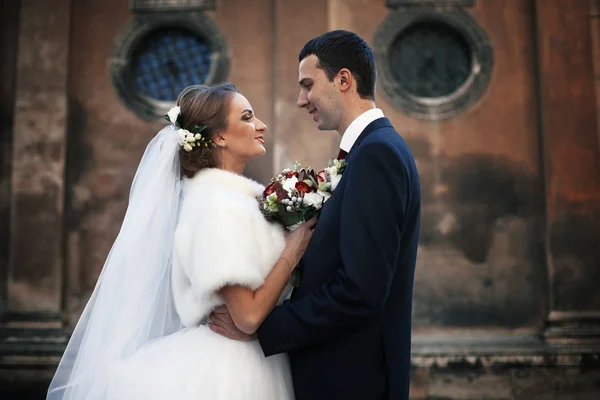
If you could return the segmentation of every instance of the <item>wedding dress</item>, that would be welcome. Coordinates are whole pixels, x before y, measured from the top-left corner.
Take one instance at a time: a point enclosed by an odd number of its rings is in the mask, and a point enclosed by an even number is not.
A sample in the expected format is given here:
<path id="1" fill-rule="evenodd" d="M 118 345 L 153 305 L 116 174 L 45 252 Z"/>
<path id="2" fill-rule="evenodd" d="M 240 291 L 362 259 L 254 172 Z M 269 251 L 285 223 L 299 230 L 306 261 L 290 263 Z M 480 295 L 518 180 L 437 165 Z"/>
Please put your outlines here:
<path id="1" fill-rule="evenodd" d="M 185 178 L 180 219 L 175 235 L 172 285 L 175 305 L 180 316 L 187 328 L 146 345 L 112 371 L 107 400 L 143 399 L 152 400 L 241 399 L 282 400 L 294 398 L 287 355 L 281 355 L 265 358 L 257 341 L 241 342 L 228 339 L 213 332 L 202 322 L 214 307 L 224 303 L 214 291 L 228 284 L 240 284 L 255 289 L 261 285 L 280 255 L 285 243 L 282 230 L 264 219 L 258 208 L 256 198 L 264 190 L 260 185 L 248 179 L 223 170 L 212 169 L 203 171 L 190 179 Z"/>
<path id="2" fill-rule="evenodd" d="M 266 221 L 259 210 L 256 198 L 264 188 L 250 179 L 219 169 L 204 169 L 191 178 L 178 179 L 177 148 L 171 141 L 168 127 L 149 146 L 136 176 L 125 221 L 89 302 L 72 337 L 49 391 L 48 400 L 199 400 L 241 400 L 245 399 L 286 400 L 294 398 L 289 362 L 286 354 L 265 358 L 258 341 L 240 342 L 228 339 L 213 332 L 206 326 L 207 317 L 214 308 L 225 303 L 216 291 L 226 285 L 239 284 L 254 290 L 261 286 L 285 247 L 284 229 Z M 173 156 L 174 160 L 164 166 L 165 175 L 174 174 L 156 184 L 144 184 L 144 179 L 155 182 L 152 176 L 161 158 L 152 163 L 147 160 L 155 151 L 161 157 Z"/>

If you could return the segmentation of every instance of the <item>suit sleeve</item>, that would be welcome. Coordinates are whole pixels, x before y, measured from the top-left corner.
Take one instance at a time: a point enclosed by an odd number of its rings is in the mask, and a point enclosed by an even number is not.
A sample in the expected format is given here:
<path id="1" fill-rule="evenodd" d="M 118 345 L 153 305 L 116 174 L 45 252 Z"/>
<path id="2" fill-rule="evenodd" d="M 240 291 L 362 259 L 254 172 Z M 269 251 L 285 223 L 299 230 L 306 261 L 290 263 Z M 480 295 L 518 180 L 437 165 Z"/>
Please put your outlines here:
<path id="1" fill-rule="evenodd" d="M 407 171 L 399 155 L 387 143 L 373 142 L 362 146 L 347 168 L 347 181 L 341 204 L 340 250 L 342 262 L 334 278 L 315 291 L 299 299 L 289 301 L 275 308 L 266 319 L 258 331 L 258 339 L 266 356 L 314 345 L 351 333 L 382 313 L 389 291 L 399 254 L 399 247 L 408 195 L 408 178 Z"/>

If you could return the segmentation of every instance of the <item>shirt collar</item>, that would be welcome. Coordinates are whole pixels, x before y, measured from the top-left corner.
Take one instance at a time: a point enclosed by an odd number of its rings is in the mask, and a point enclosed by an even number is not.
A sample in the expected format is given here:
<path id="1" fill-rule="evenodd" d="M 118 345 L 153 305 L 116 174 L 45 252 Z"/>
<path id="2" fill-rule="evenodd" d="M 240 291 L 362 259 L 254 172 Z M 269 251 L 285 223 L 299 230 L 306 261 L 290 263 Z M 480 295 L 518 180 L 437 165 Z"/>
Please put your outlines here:
<path id="1" fill-rule="evenodd" d="M 373 108 L 363 113 L 354 120 L 348 127 L 342 136 L 340 144 L 340 149 L 349 152 L 360 135 L 367 126 L 372 122 L 380 118 L 384 117 L 382 110 L 378 108 Z"/>

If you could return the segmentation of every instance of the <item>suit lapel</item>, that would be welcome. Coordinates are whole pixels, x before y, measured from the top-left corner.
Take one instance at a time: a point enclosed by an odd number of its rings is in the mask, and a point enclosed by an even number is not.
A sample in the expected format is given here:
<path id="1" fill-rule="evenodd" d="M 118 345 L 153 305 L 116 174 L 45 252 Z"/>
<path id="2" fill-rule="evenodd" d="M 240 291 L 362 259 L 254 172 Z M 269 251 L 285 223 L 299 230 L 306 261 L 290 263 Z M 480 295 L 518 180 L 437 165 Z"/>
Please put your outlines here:
<path id="1" fill-rule="evenodd" d="M 388 127 L 393 128 L 392 124 L 387 118 L 383 117 L 376 120 L 370 123 L 363 131 L 357 139 L 353 145 L 350 151 L 346 156 L 342 149 L 338 155 L 338 159 L 343 158 L 349 159 L 353 153 L 355 149 L 359 147 L 361 143 L 369 134 L 382 127 Z M 301 274 L 304 269 L 304 259 L 301 259 L 298 269 Z M 294 287 L 291 294 L 291 298 L 293 298 L 297 291 L 297 287 Z"/>

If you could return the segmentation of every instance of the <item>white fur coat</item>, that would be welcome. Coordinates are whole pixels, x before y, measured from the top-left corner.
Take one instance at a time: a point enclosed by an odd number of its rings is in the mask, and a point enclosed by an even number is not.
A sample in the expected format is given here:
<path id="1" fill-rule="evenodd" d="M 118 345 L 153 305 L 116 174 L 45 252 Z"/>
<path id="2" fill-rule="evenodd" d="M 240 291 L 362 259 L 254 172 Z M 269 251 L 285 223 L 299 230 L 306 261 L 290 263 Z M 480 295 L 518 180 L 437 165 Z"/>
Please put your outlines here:
<path id="1" fill-rule="evenodd" d="M 261 286 L 281 254 L 285 246 L 284 231 L 280 226 L 267 222 L 260 211 L 256 197 L 261 195 L 264 187 L 258 183 L 242 176 L 219 169 L 208 169 L 200 172 L 190 179 L 185 178 L 183 184 L 183 198 L 174 240 L 173 256 L 172 285 L 175 307 L 185 327 L 199 326 L 216 306 L 224 304 L 223 299 L 216 292 L 222 287 L 232 284 L 241 284 L 254 290 Z"/>

